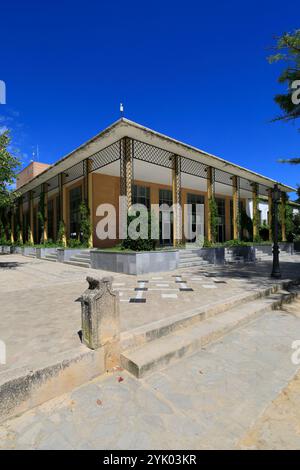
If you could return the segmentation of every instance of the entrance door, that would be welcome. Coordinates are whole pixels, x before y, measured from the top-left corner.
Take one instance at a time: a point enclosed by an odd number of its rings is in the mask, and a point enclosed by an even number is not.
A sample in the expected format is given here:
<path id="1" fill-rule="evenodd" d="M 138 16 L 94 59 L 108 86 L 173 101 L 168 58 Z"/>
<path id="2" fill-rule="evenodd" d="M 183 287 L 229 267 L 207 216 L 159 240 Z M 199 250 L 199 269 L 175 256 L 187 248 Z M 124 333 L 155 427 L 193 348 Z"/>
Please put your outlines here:
<path id="1" fill-rule="evenodd" d="M 195 233 L 197 234 L 190 237 L 186 233 L 187 237 L 186 241 L 192 243 L 197 241 L 197 237 L 200 235 L 204 236 L 204 196 L 192 193 L 188 193 L 187 195 L 188 213 L 187 211 L 188 221 L 188 228 L 193 234 Z M 202 205 L 202 210 L 201 212 L 198 207 L 199 221 L 196 217 L 197 213 L 197 205 Z"/>
<path id="2" fill-rule="evenodd" d="M 159 205 L 165 205 L 167 208 L 160 210 L 159 215 L 159 225 L 160 245 L 164 246 L 168 246 L 173 244 L 173 211 L 170 211 L 167 207 L 172 207 L 172 191 L 165 189 L 159 189 Z"/>

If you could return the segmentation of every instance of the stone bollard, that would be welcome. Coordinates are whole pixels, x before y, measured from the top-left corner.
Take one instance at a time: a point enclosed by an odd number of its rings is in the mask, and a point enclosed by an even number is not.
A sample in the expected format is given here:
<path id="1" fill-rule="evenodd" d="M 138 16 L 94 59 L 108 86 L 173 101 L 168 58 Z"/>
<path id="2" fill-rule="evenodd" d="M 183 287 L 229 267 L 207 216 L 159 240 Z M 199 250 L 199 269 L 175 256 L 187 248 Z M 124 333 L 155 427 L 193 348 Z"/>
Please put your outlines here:
<path id="1" fill-rule="evenodd" d="M 108 370 L 119 364 L 120 354 L 120 326 L 119 305 L 116 293 L 112 292 L 112 277 L 106 277 L 99 279 L 88 276 L 86 279 L 89 284 L 88 288 L 80 298 L 81 304 L 82 336 L 82 342 L 91 349 L 95 349 L 104 348 L 105 367 Z"/>

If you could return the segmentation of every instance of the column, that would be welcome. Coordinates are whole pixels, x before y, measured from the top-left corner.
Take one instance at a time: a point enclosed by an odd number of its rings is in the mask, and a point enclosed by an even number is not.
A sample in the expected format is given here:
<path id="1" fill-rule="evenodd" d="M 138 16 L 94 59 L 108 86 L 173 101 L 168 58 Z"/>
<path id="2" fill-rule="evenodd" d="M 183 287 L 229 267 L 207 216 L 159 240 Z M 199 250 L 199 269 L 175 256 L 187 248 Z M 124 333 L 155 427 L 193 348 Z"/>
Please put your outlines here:
<path id="1" fill-rule="evenodd" d="M 66 246 L 66 201 L 64 184 L 65 178 L 65 174 L 60 172 L 59 177 L 59 189 L 60 209 L 60 219 L 58 222 L 58 230 L 60 229 L 60 225 L 62 221 L 64 227 L 64 231 L 62 237 L 62 242 L 63 246 Z"/>
<path id="2" fill-rule="evenodd" d="M 29 219 L 30 223 L 29 224 L 30 228 L 29 239 L 29 243 L 33 244 L 34 242 L 33 234 L 34 232 L 34 223 L 33 204 L 33 191 L 30 191 L 29 194 Z"/>
<path id="3" fill-rule="evenodd" d="M 11 243 L 14 243 L 15 239 L 14 241 L 14 209 L 12 209 L 11 218 L 11 234 L 10 239 L 11 237 Z"/>
<path id="4" fill-rule="evenodd" d="M 18 203 L 19 205 L 18 210 L 19 208 L 19 232 L 20 230 L 19 240 L 16 240 L 21 244 L 23 244 L 23 196 L 20 196 Z"/>
<path id="5" fill-rule="evenodd" d="M 214 196 L 214 180 L 213 176 L 214 170 L 212 167 L 208 167 L 207 170 L 207 190 L 208 206 L 207 204 L 208 212 L 208 222 L 207 237 L 209 242 L 213 242 L 214 240 L 214 230 L 212 226 L 212 216 L 213 216 L 212 212 L 211 201 L 213 200 Z"/>
<path id="6" fill-rule="evenodd" d="M 269 234 L 269 241 L 272 241 L 273 239 L 272 226 L 273 225 L 272 216 L 273 209 L 272 204 L 272 189 L 269 189 L 268 192 L 268 216 Z"/>
<path id="7" fill-rule="evenodd" d="M 286 242 L 286 199 L 287 201 L 286 193 L 282 191 L 281 194 L 281 225 L 282 241 L 285 242 Z"/>
<path id="8" fill-rule="evenodd" d="M 258 213 L 258 184 L 256 183 L 252 183 L 252 192 L 253 212 L 253 242 L 258 237 L 259 233 L 259 220 Z"/>
<path id="9" fill-rule="evenodd" d="M 123 137 L 121 144 L 122 146 L 120 158 L 121 158 L 120 165 L 120 191 L 121 195 L 127 197 L 127 209 L 131 208 L 132 202 L 132 186 L 133 172 L 132 145 L 132 141 L 127 137 Z"/>
<path id="10" fill-rule="evenodd" d="M 48 239 L 48 184 L 46 183 L 44 183 L 42 188 L 44 195 L 44 219 L 43 236 L 43 240 L 45 243 Z"/>
<path id="11" fill-rule="evenodd" d="M 238 241 L 239 237 L 239 208 L 239 181 L 237 176 L 233 176 L 232 179 L 233 200 L 233 239 Z"/>
<path id="12" fill-rule="evenodd" d="M 92 166 L 92 162 L 91 160 L 87 160 L 87 202 L 90 220 L 91 228 L 91 232 L 89 242 L 89 247 L 93 247 L 93 235 L 94 231 L 93 216 L 93 179 Z"/>
<path id="13" fill-rule="evenodd" d="M 173 246 L 176 247 L 181 243 L 182 239 L 182 228 L 181 205 L 181 178 L 180 159 L 176 154 L 171 158 L 173 159 L 172 176 L 172 190 L 173 212 Z"/>

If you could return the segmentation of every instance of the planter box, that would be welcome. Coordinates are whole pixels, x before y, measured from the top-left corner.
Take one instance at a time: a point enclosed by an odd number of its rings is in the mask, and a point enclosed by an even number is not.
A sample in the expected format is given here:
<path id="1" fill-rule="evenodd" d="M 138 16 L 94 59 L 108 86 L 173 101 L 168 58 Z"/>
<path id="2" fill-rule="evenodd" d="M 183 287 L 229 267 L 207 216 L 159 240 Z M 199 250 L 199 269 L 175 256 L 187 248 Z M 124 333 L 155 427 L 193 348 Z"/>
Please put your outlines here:
<path id="1" fill-rule="evenodd" d="M 293 246 L 294 250 L 295 251 L 300 251 L 300 241 L 296 241 L 295 243 L 294 241 L 294 248 Z"/>
<path id="2" fill-rule="evenodd" d="M 70 248 L 58 248 L 56 249 L 57 253 L 57 260 L 58 262 L 62 262 L 69 261 L 72 256 L 77 255 L 85 251 L 90 251 L 89 249 L 79 248 L 74 249 Z"/>
<path id="3" fill-rule="evenodd" d="M 289 242 L 280 242 L 279 245 L 280 251 L 284 251 L 289 253 L 292 254 L 294 253 L 294 244 Z"/>
<path id="4" fill-rule="evenodd" d="M 90 250 L 91 268 L 105 270 L 113 272 L 124 273 L 133 275 L 154 272 L 162 272 L 175 270 L 178 266 L 179 256 L 179 250 L 139 252 L 127 253 L 108 251 Z"/>
<path id="5" fill-rule="evenodd" d="M 37 247 L 36 250 L 36 257 L 40 259 L 45 258 L 47 254 L 49 254 L 56 253 L 57 249 L 58 248 L 52 247 L 54 248 L 45 248 Z"/>
<path id="6" fill-rule="evenodd" d="M 254 246 L 234 246 L 224 249 L 229 252 L 234 256 L 242 257 L 245 263 L 246 262 L 254 262 L 256 258 L 256 251 Z"/>
<path id="7" fill-rule="evenodd" d="M 23 246 L 15 246 L 14 249 L 14 253 L 18 254 L 22 254 L 23 256 L 24 248 Z"/>
<path id="8" fill-rule="evenodd" d="M 223 265 L 225 262 L 225 248 L 223 247 L 212 247 L 210 248 L 199 248 L 199 250 L 195 250 L 195 254 L 196 254 L 201 258 L 206 261 L 207 261 L 211 264 L 218 265 Z"/>
<path id="9" fill-rule="evenodd" d="M 23 255 L 26 256 L 34 256 L 35 258 L 36 254 L 36 248 L 34 247 L 25 246 L 23 249 Z"/>
<path id="10" fill-rule="evenodd" d="M 5 254 L 10 254 L 12 253 L 12 249 L 13 247 L 9 245 L 2 245 L 0 248 L 0 253 Z"/>

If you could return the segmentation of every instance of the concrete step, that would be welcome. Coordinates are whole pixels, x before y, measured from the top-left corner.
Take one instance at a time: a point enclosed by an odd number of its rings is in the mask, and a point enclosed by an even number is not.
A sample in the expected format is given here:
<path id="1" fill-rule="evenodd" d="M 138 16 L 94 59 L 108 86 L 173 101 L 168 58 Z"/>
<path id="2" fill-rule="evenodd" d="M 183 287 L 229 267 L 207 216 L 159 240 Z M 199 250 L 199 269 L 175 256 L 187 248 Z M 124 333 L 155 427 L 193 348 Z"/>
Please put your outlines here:
<path id="1" fill-rule="evenodd" d="M 72 256 L 70 259 L 70 260 L 75 261 L 79 261 L 86 262 L 90 263 L 90 256 L 85 256 L 78 254 L 79 255 Z"/>
<path id="2" fill-rule="evenodd" d="M 282 290 L 269 296 L 247 302 L 229 309 L 221 314 L 214 316 L 192 326 L 180 329 L 168 335 L 142 345 L 130 350 L 124 351 L 121 355 L 121 365 L 136 377 L 141 378 L 183 357 L 191 354 L 242 325 L 247 323 L 266 312 L 279 307 L 285 302 L 289 302 L 294 298 L 297 293 Z"/>
<path id="3" fill-rule="evenodd" d="M 202 260 L 199 260 L 190 262 L 189 261 L 185 262 L 180 261 L 178 265 L 179 268 L 189 267 L 204 266 L 208 265 L 209 263 L 208 261 Z"/>
<path id="4" fill-rule="evenodd" d="M 189 261 L 203 260 L 203 258 L 198 256 L 192 255 L 191 256 L 185 257 L 181 257 L 180 256 L 179 261 L 184 261 L 182 262 Z"/>
<path id="5" fill-rule="evenodd" d="M 90 263 L 81 261 L 75 261 L 77 260 L 72 261 L 71 259 L 68 261 L 64 261 L 64 264 L 66 264 L 82 267 L 86 268 L 90 268 Z"/>

